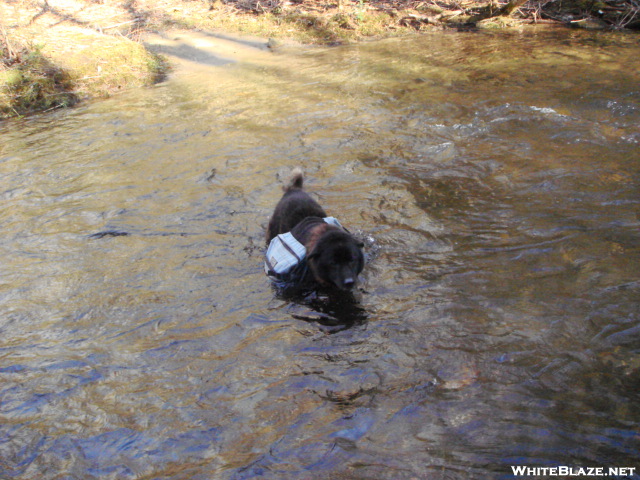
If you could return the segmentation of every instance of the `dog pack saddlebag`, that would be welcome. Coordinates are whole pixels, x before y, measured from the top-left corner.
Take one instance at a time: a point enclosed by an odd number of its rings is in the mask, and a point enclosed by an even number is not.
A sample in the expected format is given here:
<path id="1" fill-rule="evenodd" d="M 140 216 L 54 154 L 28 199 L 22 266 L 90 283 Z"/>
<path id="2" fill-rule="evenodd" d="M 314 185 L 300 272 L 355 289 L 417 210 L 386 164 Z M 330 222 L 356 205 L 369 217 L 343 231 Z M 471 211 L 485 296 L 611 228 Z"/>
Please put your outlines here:
<path id="1" fill-rule="evenodd" d="M 306 247 L 296 240 L 290 232 L 282 234 L 278 235 L 272 239 L 266 253 L 265 270 L 266 274 L 270 276 L 278 276 L 286 274 L 294 267 L 300 264 L 304 259 L 306 255 Z"/>
<path id="2" fill-rule="evenodd" d="M 292 233 L 288 232 L 283 234 L 278 235 L 272 239 L 266 252 L 265 269 L 265 273 L 270 277 L 277 279 L 281 279 L 296 267 L 301 266 L 306 256 L 306 250 L 305 246 L 295 239 Z M 327 217 L 323 219 L 326 223 L 343 228 L 339 221 L 333 217 Z"/>

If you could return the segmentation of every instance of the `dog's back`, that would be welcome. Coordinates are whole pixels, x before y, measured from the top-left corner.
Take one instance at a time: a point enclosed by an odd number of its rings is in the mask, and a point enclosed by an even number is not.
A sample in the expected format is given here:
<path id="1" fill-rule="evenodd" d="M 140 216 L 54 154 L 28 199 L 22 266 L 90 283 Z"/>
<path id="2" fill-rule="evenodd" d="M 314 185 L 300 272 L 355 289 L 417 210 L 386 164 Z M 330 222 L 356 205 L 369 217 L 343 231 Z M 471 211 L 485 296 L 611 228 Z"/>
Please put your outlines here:
<path id="1" fill-rule="evenodd" d="M 289 232 L 307 217 L 317 217 L 322 218 L 327 217 L 326 213 L 318 203 L 309 195 L 303 190 L 304 179 L 302 170 L 296 167 L 292 172 L 289 182 L 284 188 L 285 193 L 277 205 L 271 218 L 266 233 L 266 241 L 268 245 L 274 237 L 283 233 Z"/>

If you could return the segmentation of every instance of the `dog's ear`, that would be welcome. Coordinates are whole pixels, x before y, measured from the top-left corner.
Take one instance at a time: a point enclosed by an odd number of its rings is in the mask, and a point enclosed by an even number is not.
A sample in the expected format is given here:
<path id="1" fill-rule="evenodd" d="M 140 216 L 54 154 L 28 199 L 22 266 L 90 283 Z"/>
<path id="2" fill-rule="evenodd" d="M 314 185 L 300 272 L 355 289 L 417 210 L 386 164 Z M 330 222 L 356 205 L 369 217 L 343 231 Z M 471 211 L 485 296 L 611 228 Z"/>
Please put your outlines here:
<path id="1" fill-rule="evenodd" d="M 361 249 L 363 249 L 365 245 L 364 242 L 361 241 L 357 243 L 357 247 Z"/>

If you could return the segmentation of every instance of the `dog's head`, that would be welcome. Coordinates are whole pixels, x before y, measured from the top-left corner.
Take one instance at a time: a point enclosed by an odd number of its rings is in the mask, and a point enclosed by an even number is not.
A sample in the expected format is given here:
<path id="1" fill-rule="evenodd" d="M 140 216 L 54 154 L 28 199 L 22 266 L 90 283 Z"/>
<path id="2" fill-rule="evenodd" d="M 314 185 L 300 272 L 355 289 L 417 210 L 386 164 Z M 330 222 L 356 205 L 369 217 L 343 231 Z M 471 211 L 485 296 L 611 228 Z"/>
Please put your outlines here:
<path id="1" fill-rule="evenodd" d="M 347 232 L 335 230 L 330 230 L 320 237 L 313 249 L 307 257 L 310 269 L 317 281 L 321 284 L 334 286 L 342 290 L 350 290 L 355 287 L 358 275 L 362 270 L 364 265 L 364 258 L 362 250 L 363 245 Z"/>

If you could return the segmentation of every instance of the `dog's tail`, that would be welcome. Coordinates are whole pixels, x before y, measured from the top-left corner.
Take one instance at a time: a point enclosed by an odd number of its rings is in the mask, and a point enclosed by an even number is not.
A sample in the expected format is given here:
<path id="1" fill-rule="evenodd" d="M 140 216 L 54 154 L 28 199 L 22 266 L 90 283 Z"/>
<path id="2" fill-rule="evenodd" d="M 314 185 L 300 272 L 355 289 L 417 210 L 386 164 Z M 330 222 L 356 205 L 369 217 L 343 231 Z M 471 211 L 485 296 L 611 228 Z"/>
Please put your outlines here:
<path id="1" fill-rule="evenodd" d="M 302 189 L 303 187 L 304 177 L 302 169 L 297 167 L 292 170 L 290 178 L 288 183 L 284 189 L 285 191 L 289 191 L 295 189 Z"/>

